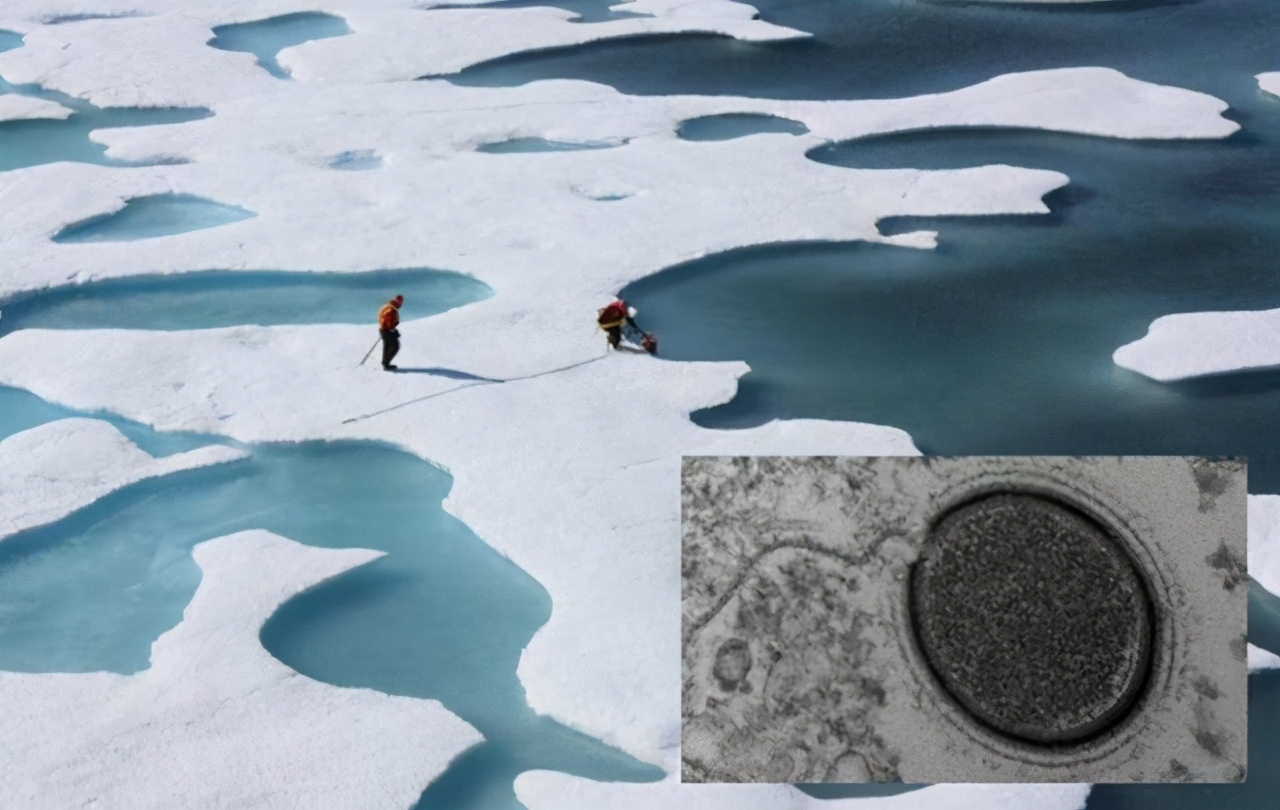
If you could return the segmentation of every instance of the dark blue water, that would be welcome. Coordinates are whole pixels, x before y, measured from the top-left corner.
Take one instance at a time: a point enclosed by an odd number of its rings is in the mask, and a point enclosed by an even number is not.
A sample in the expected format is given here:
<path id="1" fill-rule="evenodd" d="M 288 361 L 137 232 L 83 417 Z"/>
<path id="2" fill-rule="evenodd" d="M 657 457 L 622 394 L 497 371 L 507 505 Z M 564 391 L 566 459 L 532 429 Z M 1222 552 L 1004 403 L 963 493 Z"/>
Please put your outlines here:
<path id="1" fill-rule="evenodd" d="M 257 21 L 219 26 L 212 29 L 215 35 L 208 43 L 211 47 L 229 51 L 253 53 L 257 58 L 257 63 L 274 77 L 288 79 L 290 74 L 275 60 L 281 50 L 313 40 L 347 35 L 352 32 L 341 17 L 317 12 L 303 12 L 274 17 Z"/>
<path id="2" fill-rule="evenodd" d="M 238 207 L 191 195 L 167 193 L 129 199 L 121 210 L 68 225 L 53 236 L 53 241 L 62 243 L 128 241 L 161 237 L 220 226 L 256 216 L 254 212 Z"/>
<path id="3" fill-rule="evenodd" d="M 0 303 L 0 335 L 24 328 L 113 328 L 172 330 L 225 327 L 246 324 L 267 325 L 333 323 L 373 323 L 379 307 L 395 294 L 405 295 L 404 317 L 428 317 L 490 296 L 494 292 L 486 285 L 464 274 L 423 268 L 350 273 L 263 271 L 207 271 L 161 276 L 138 276 L 100 281 L 29 294 Z"/>
<path id="4" fill-rule="evenodd" d="M 888 98 L 956 89 L 1009 72 L 1101 64 L 1150 81 L 1173 83 L 1213 92 L 1213 87 L 1277 67 L 1276 36 L 1280 6 L 1268 0 L 1221 0 L 1009 6 L 1002 4 L 945 5 L 894 0 L 752 0 L 763 20 L 814 34 L 804 40 L 752 43 L 705 35 L 634 37 L 505 57 L 468 68 L 449 80 L 462 85 L 513 86 L 548 78 L 573 78 L 601 82 L 630 94 L 708 94 L 821 99 Z"/>
<path id="5" fill-rule="evenodd" d="M 1151 320 L 1174 312 L 1275 307 L 1280 295 L 1280 105 L 1260 94 L 1252 75 L 1280 62 L 1280 4 L 1207 0 L 1196 4 L 1130 5 L 1110 10 L 902 6 L 873 2 L 861 4 L 856 27 L 898 24 L 867 40 L 828 4 L 765 4 L 765 19 L 799 14 L 837 54 L 858 43 L 932 89 L 943 89 L 931 54 L 954 52 L 957 68 L 990 62 L 993 71 L 1070 63 L 1121 66 L 1134 75 L 1210 90 L 1227 99 L 1244 130 L 1226 141 L 1128 142 L 1049 133 L 954 129 L 870 138 L 813 150 L 811 159 L 850 168 L 949 168 L 999 163 L 1063 171 L 1072 178 L 1069 187 L 1049 195 L 1050 216 L 924 219 L 881 222 L 885 233 L 927 228 L 941 231 L 937 251 L 915 251 L 862 244 L 777 246 L 710 256 L 632 285 L 623 293 L 645 313 L 645 326 L 661 335 L 664 355 L 678 359 L 745 359 L 752 367 L 733 403 L 697 414 L 700 424 L 727 427 L 757 424 L 775 417 L 818 417 L 890 424 L 906 429 L 924 451 L 942 454 L 1101 453 L 1238 455 L 1250 457 L 1250 491 L 1280 493 L 1280 372 L 1255 372 L 1165 386 L 1115 366 L 1113 350 L 1144 335 Z M 837 95 L 827 84 L 804 84 L 805 70 L 762 57 L 778 95 Z M 950 41 L 984 21 L 990 24 L 981 50 Z M 839 75 L 856 74 L 871 56 L 844 54 L 854 61 L 826 68 Z M 1018 51 L 1031 26 L 1040 31 L 1041 48 Z M 1116 34 L 1141 23 L 1141 43 Z M 942 12 L 950 15 L 942 29 L 924 24 Z M 711 68 L 690 74 L 695 85 L 716 72 Z M 719 89 L 750 93 L 760 89 L 734 85 Z"/>
<path id="6" fill-rule="evenodd" d="M 678 136 L 687 140 L 700 141 L 727 140 L 752 134 L 767 133 L 805 134 L 809 131 L 805 124 L 785 118 L 760 114 L 726 114 L 707 116 L 686 120 L 680 124 L 677 130 Z"/>
<path id="7" fill-rule="evenodd" d="M 437 468 L 403 452 L 373 443 L 310 443 L 249 446 L 252 458 L 219 467 L 185 472 L 129 486 L 53 524 L 8 537 L 0 547 L 0 669 L 35 672 L 137 671 L 147 668 L 150 642 L 178 622 L 201 577 L 189 551 L 198 542 L 244 529 L 263 528 L 315 546 L 377 548 L 389 554 L 286 603 L 261 631 L 264 645 L 284 663 L 327 682 L 439 700 L 484 733 L 488 741 L 462 758 L 424 796 L 424 806 L 469 808 L 515 807 L 511 780 L 524 769 L 551 768 L 598 779 L 654 780 L 661 772 L 530 711 L 515 673 L 522 647 L 550 615 L 551 599 L 540 585 L 441 509 L 452 480 Z"/>

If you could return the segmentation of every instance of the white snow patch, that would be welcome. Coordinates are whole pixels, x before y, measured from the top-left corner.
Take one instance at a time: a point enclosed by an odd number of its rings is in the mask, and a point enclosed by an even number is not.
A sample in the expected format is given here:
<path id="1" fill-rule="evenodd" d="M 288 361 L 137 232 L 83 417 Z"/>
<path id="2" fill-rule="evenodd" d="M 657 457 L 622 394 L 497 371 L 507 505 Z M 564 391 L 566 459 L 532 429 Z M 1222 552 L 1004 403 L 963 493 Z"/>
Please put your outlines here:
<path id="1" fill-rule="evenodd" d="M 5 778 L 0 780 L 0 807 L 22 807 L 316 807 L 409 806 L 452 759 L 483 737 L 435 701 L 388 696 L 371 690 L 338 688 L 313 681 L 284 666 L 262 647 L 257 633 L 269 616 L 289 597 L 382 555 L 363 549 L 321 550 L 261 530 L 238 533 L 202 543 L 193 552 L 204 577 L 180 624 L 153 643 L 150 669 L 129 677 L 107 673 L 40 675 L 0 672 L 0 761 L 5 762 Z"/>
<path id="2" fill-rule="evenodd" d="M 74 111 L 56 102 L 12 93 L 0 94 L 0 123 L 8 121 L 46 119 L 65 119 L 72 115 Z"/>
<path id="3" fill-rule="evenodd" d="M 1042 784 L 1003 785 L 957 784 L 937 785 L 889 797 L 818 800 L 789 785 L 681 784 L 675 774 L 658 783 L 644 784 L 600 783 L 551 771 L 532 771 L 521 774 L 516 781 L 517 798 L 531 810 L 585 810 L 604 807 L 613 810 L 781 810 L 997 810 L 1077 810 L 1084 806 L 1090 786 L 1085 784 L 1046 785 Z M 678 761 L 670 764 L 669 773 L 679 774 Z"/>
<path id="4" fill-rule="evenodd" d="M 1247 650 L 1248 668 L 1250 672 L 1280 668 L 1280 656 L 1249 643 Z"/>
<path id="5" fill-rule="evenodd" d="M 19 433 L 0 441 L 0 540 L 23 530 L 55 521 L 111 492 L 146 478 L 162 476 L 179 471 L 228 462 L 245 457 L 246 453 L 231 447 L 210 446 L 162 458 L 154 458 L 136 446 L 113 426 L 102 420 L 75 418 L 55 421 Z"/>
<path id="6" fill-rule="evenodd" d="M 1280 495 L 1249 495 L 1248 500 L 1248 525 L 1247 564 L 1249 575 L 1270 592 L 1280 596 Z"/>
<path id="7" fill-rule="evenodd" d="M 1163 382 L 1214 374 L 1280 367 L 1280 308 L 1259 311 L 1202 312 L 1169 315 L 1158 318 L 1150 325 L 1147 336 L 1119 348 L 1112 354 L 1115 364 Z"/>
<path id="8" fill-rule="evenodd" d="M 1259 74 L 1256 77 L 1260 88 L 1264 91 L 1274 96 L 1280 96 L 1280 72 L 1268 72 Z"/>

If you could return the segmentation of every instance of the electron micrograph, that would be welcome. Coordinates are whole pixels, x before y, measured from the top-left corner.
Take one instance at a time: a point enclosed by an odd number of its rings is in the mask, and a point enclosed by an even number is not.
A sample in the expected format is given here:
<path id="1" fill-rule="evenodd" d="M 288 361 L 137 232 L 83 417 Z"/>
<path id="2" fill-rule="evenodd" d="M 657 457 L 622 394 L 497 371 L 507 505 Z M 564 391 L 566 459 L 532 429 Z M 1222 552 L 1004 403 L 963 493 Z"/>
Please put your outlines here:
<path id="1" fill-rule="evenodd" d="M 682 466 L 682 781 L 691 782 L 859 783 L 864 782 L 1239 782 L 1246 776 L 1246 464 L 1243 460 L 1171 457 L 685 457 Z"/>

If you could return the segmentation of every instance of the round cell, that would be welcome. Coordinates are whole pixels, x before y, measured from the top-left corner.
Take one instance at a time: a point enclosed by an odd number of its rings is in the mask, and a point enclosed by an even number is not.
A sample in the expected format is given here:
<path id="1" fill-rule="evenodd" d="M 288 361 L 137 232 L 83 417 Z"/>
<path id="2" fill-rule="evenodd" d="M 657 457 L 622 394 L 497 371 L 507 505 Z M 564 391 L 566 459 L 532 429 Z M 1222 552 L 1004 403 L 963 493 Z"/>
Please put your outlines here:
<path id="1" fill-rule="evenodd" d="M 1151 652 L 1151 608 L 1142 582 L 1127 554 L 1110 532 L 1083 514 L 1047 498 L 1028 494 L 993 495 L 951 510 L 936 523 L 912 572 L 910 600 L 913 625 L 927 663 L 948 692 L 983 723 L 1006 735 L 1039 743 L 1066 743 L 1084 739 L 1122 718 L 1135 701 L 1145 679 Z"/>

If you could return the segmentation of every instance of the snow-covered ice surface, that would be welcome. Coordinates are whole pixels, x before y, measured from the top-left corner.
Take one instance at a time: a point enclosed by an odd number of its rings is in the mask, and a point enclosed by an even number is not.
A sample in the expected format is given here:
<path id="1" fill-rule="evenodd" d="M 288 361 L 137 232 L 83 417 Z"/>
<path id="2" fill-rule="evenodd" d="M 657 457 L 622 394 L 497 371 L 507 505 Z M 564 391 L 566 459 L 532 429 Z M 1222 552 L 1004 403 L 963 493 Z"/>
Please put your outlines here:
<path id="1" fill-rule="evenodd" d="M 1161 317 L 1152 323 L 1146 336 L 1115 351 L 1113 358 L 1117 364 L 1163 382 L 1207 375 L 1280 367 L 1280 308 L 1262 311 L 1210 312 L 1178 314 Z"/>
<path id="2" fill-rule="evenodd" d="M 207 541 L 193 551 L 204 577 L 180 624 L 154 642 L 150 669 L 131 677 L 107 673 L 34 675 L 0 672 L 0 757 L 5 763 L 5 778 L 0 781 L 0 805 L 7 807 L 63 807 L 101 804 L 110 807 L 311 807 L 408 806 L 454 757 L 481 740 L 480 734 L 436 703 L 320 684 L 289 669 L 263 650 L 257 632 L 273 611 L 289 597 L 381 555 L 368 550 L 318 550 L 266 532 L 254 530 Z"/>
<path id="3" fill-rule="evenodd" d="M 1259 86 L 1262 90 L 1274 96 L 1280 96 L 1280 72 L 1269 72 L 1256 75 Z"/>
<path id="4" fill-rule="evenodd" d="M 231 447 L 211 446 L 162 458 L 154 458 L 139 448 L 109 423 L 92 419 L 65 419 L 38 426 L 0 441 L 0 540 L 15 533 L 56 520 L 111 492 L 143 479 L 243 458 L 244 452 Z"/>
<path id="5" fill-rule="evenodd" d="M 707 32 L 762 42 L 805 35 L 756 19 L 751 6 L 719 0 L 650 0 L 626 5 L 649 16 L 582 25 L 558 9 L 421 9 L 407 2 L 132 2 L 141 16 L 36 25 L 41 15 L 79 13 L 73 2 L 16 0 L 0 10 L 0 27 L 25 33 L 25 45 L 0 55 L 0 74 L 107 105 L 208 106 L 215 117 L 180 125 L 95 132 L 118 160 L 185 159 L 190 163 L 122 169 L 65 163 L 30 167 L 4 176 L 0 296 L 93 278 L 251 267 L 346 270 L 428 265 L 472 274 L 495 289 L 492 299 L 403 326 L 405 375 L 355 367 L 372 330 L 347 326 L 243 327 L 187 332 L 21 330 L 0 339 L 0 381 L 83 410 L 107 409 L 161 429 L 206 431 L 248 441 L 357 438 L 392 442 L 448 469 L 457 481 L 446 508 L 547 587 L 554 600 L 553 617 L 527 647 L 518 670 L 533 708 L 674 773 L 678 765 L 679 455 L 684 454 L 912 454 L 917 449 L 900 429 L 847 423 L 780 420 L 742 431 L 712 431 L 690 423 L 689 412 L 730 400 L 745 363 L 666 363 L 626 353 L 608 357 L 590 316 L 622 285 L 681 261 L 754 243 L 862 239 L 927 249 L 930 231 L 882 237 L 875 222 L 887 216 L 1045 213 L 1044 195 L 1069 181 L 1062 173 L 997 165 L 949 171 L 839 169 L 806 159 L 805 152 L 827 140 L 930 127 L 1016 126 L 1130 139 L 1224 138 L 1239 129 L 1216 98 L 1089 67 L 1007 74 L 962 90 L 899 100 L 812 102 L 697 96 L 635 97 L 582 81 L 549 81 L 516 88 L 467 88 L 413 77 L 451 72 L 502 55 L 612 37 Z M 160 654 L 213 614 L 239 621 L 241 656 L 157 683 L 160 665 L 139 676 L 2 676 L 6 704 L 38 707 L 7 740 L 68 803 L 90 796 L 55 774 L 74 760 L 87 780 L 155 776 L 143 766 L 78 756 L 126 729 L 138 751 L 170 743 L 182 721 L 205 722 L 212 736 L 180 741 L 214 747 L 230 719 L 195 698 L 164 718 L 142 712 L 157 689 L 180 697 L 198 685 L 233 701 L 255 701 L 258 675 L 320 690 L 245 642 L 281 598 L 368 557 L 336 557 L 259 535 L 200 547 L 206 578 L 182 625 L 156 643 Z M 438 706 L 334 689 L 323 693 L 366 714 L 365 730 L 406 729 L 373 740 L 377 759 L 347 757 L 356 773 L 308 756 L 339 737 L 337 718 L 315 735 L 314 710 L 235 716 L 254 727 L 253 744 L 283 746 L 226 754 L 240 768 L 293 762 L 290 770 L 265 772 L 278 790 L 330 775 L 338 790 L 396 783 L 385 804 L 404 806 L 454 753 L 476 740 Z M 673 778 L 650 785 L 598 784 L 542 772 L 520 779 L 521 798 L 531 805 L 789 807 L 817 802 L 790 788 L 678 788 Z M 77 245 L 49 241 L 66 224 L 120 210 L 128 199 L 166 193 L 197 195 L 256 211 L 255 219 L 142 242 Z M 213 26 L 315 10 L 343 17 L 354 33 L 284 49 L 277 58 L 295 81 L 272 78 L 248 54 L 205 48 Z M 949 786 L 877 801 L 889 807 L 1080 806 L 1087 788 Z M 681 120 L 730 113 L 769 114 L 802 122 L 810 132 L 691 143 L 675 136 Z M 343 562 L 272 585 L 267 608 L 242 617 L 210 592 L 311 558 Z M 512 138 L 623 142 L 613 150 L 487 155 L 476 147 Z M 238 803 L 244 773 L 230 768 L 217 780 L 191 776 L 209 802 Z M 333 155 L 365 149 L 384 156 L 386 171 L 338 172 L 328 167 Z M 109 705 L 110 722 L 67 732 L 85 705 Z M 397 758 L 416 746 L 389 741 L 421 740 L 411 767 Z M 508 382 L 458 381 L 441 369 Z"/>
<path id="6" fill-rule="evenodd" d="M 8 121 L 42 119 L 64 119 L 73 114 L 72 110 L 53 101 L 9 93 L 0 95 L 0 123 Z"/>
<path id="7" fill-rule="evenodd" d="M 1248 525 L 1249 533 L 1247 550 L 1248 558 L 1247 563 L 1250 576 L 1270 592 L 1280 597 L 1280 495 L 1251 495 L 1248 500 Z"/>
<path id="8" fill-rule="evenodd" d="M 1248 664 L 1250 672 L 1270 669 L 1275 669 L 1280 668 L 1280 656 L 1250 644 L 1248 647 Z"/>

